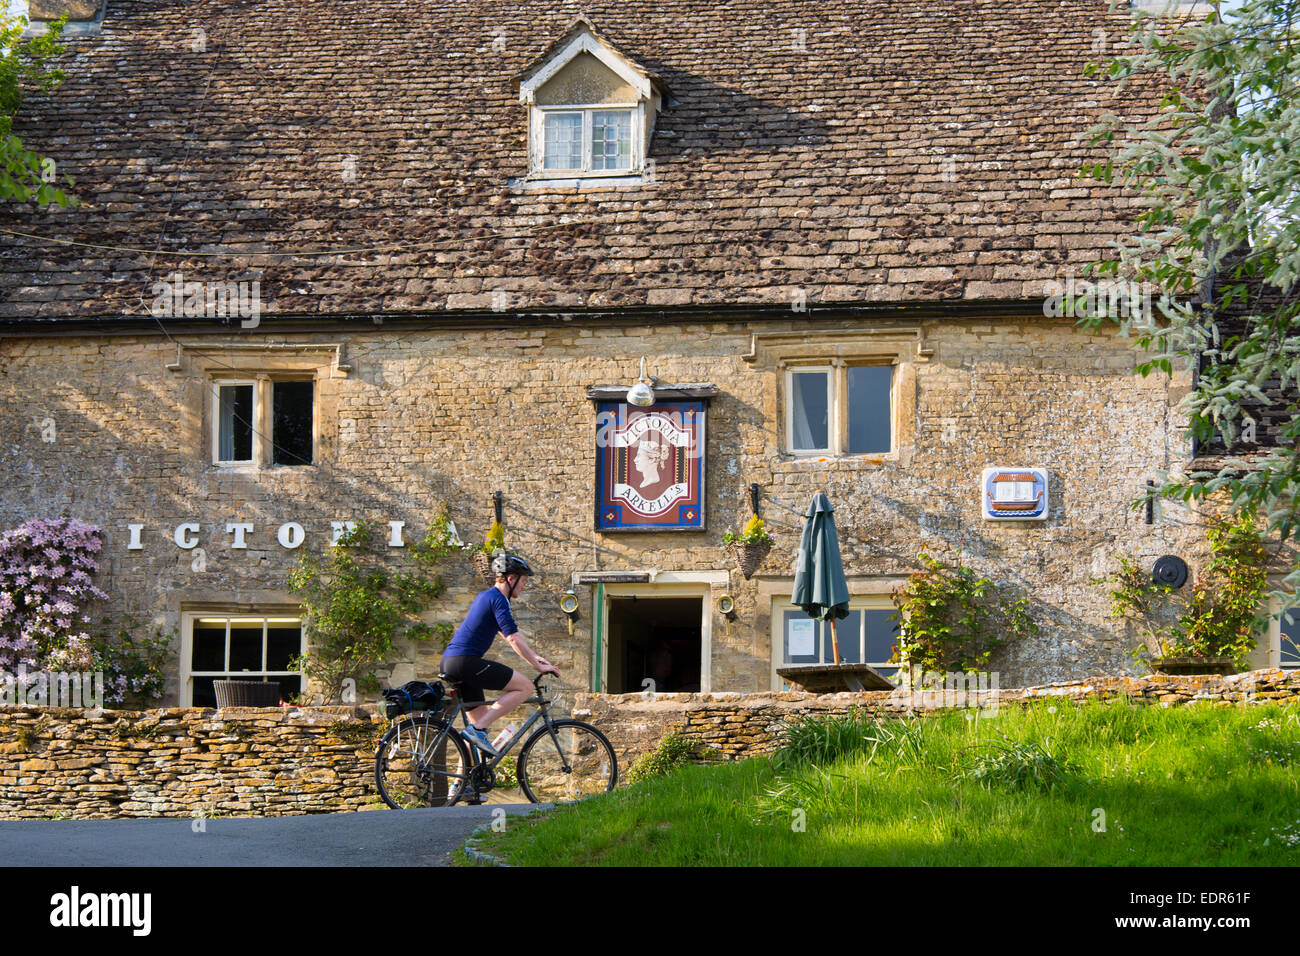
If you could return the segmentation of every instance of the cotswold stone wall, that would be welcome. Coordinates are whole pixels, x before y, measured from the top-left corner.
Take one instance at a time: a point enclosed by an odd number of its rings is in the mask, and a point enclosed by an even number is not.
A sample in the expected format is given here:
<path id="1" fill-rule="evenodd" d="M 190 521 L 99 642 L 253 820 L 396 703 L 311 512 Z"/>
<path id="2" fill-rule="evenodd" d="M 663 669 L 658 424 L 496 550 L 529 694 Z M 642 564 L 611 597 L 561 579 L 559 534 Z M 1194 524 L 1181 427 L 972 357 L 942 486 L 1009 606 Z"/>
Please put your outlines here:
<path id="1" fill-rule="evenodd" d="M 71 708 L 0 707 L 0 819 L 232 816 L 276 816 L 383 808 L 372 777 L 376 741 L 388 725 L 367 707 L 179 709 L 88 712 Z M 660 695 L 649 701 L 638 695 L 580 695 L 573 715 L 599 725 L 615 745 L 622 775 L 636 757 L 653 749 L 666 733 L 675 732 L 703 743 L 729 760 L 770 753 L 782 726 L 801 717 L 818 714 L 846 715 L 853 708 L 878 716 L 928 712 L 952 706 L 952 701 L 869 692 L 825 695 L 790 693 Z M 1012 706 L 1037 699 L 1117 699 L 1162 706 L 1243 704 L 1300 699 L 1300 672 L 1268 669 L 1227 677 L 1104 677 L 989 693 L 982 705 Z"/>
<path id="2" fill-rule="evenodd" d="M 1300 701 L 1300 670 L 1265 669 L 1229 676 L 1194 676 L 1098 677 L 1033 687 L 999 690 L 945 699 L 942 692 L 920 691 L 913 695 L 887 691 L 817 695 L 796 693 L 658 695 L 652 700 L 639 695 L 579 695 L 574 714 L 599 726 L 611 738 L 623 770 L 637 757 L 652 750 L 665 735 L 675 732 L 704 744 L 726 759 L 742 759 L 771 752 L 784 725 L 808 716 L 845 715 L 852 710 L 878 717 L 920 714 L 965 706 L 1014 706 L 1045 698 L 1117 700 L 1168 707 L 1192 704 L 1239 705 L 1283 700 Z"/>
<path id="3" fill-rule="evenodd" d="M 572 635 L 557 602 L 575 573 L 593 571 L 708 572 L 708 607 L 726 591 L 734 595 L 736 618 L 729 623 L 714 612 L 708 664 L 712 691 L 772 690 L 772 603 L 788 596 L 804 507 L 818 489 L 831 496 L 852 593 L 883 595 L 913 572 L 917 551 L 963 560 L 1029 602 L 1042 630 L 989 663 L 1009 685 L 1130 671 L 1131 634 L 1110 619 L 1106 591 L 1087 580 L 1113 570 L 1116 551 L 1138 551 L 1147 565 L 1163 553 L 1182 554 L 1197 571 L 1205 556 L 1202 527 L 1182 510 L 1163 505 L 1151 526 L 1128 503 L 1158 470 L 1182 460 L 1181 428 L 1172 411 L 1186 383 L 1133 374 L 1136 352 L 1109 333 L 1089 337 L 1067 321 L 1027 315 L 1023 321 L 832 321 L 793 312 L 790 321 L 638 324 L 574 321 L 431 331 L 395 325 L 331 334 L 267 330 L 185 337 L 182 349 L 156 335 L 8 337 L 0 347 L 0 527 L 65 514 L 102 526 L 106 538 L 98 584 L 111 595 L 103 613 L 172 631 L 187 610 L 236 611 L 291 604 L 285 578 L 303 550 L 321 551 L 334 520 L 405 521 L 408 541 L 426 528 L 430 503 L 445 500 L 464 541 L 481 541 L 492 518 L 492 491 L 503 490 L 507 544 L 536 559 L 541 574 L 515 607 L 518 623 L 574 687 L 591 688 L 593 586 L 577 586 L 580 609 Z M 661 382 L 716 384 L 707 426 L 707 533 L 609 534 L 592 531 L 595 413 L 585 388 L 633 381 L 644 353 Z M 829 356 L 849 338 L 912 337 L 918 344 L 897 394 L 899 447 L 893 455 L 801 460 L 783 452 L 785 376 L 775 347 L 754 346 L 754 333 L 824 346 Z M 312 466 L 223 469 L 212 466 L 211 376 L 269 368 L 314 369 L 319 387 L 318 462 Z M 992 525 L 981 517 L 977 482 L 990 465 L 1047 467 L 1052 507 L 1047 521 Z M 762 513 L 778 542 L 753 580 L 743 580 L 722 544 L 723 531 L 748 519 L 750 483 L 762 487 Z M 462 559 L 447 568 L 448 591 L 430 618 L 458 622 L 479 585 Z M 425 645 L 408 649 L 392 681 L 433 677 L 439 649 Z M 307 538 L 299 552 L 280 546 L 275 531 L 284 522 L 301 523 Z M 175 545 L 173 531 L 184 522 L 200 525 L 194 552 Z M 227 524 L 252 524 L 241 549 Z M 131 523 L 142 524 L 139 549 L 128 549 Z M 164 703 L 181 701 L 175 670 Z"/>
<path id="4" fill-rule="evenodd" d="M 367 809 L 383 806 L 374 785 L 374 749 L 386 725 L 361 707 L 182 709 L 90 712 L 65 708 L 7 707 L 0 710 L 0 819 L 66 818 L 83 819 L 172 816 L 274 816 Z"/>

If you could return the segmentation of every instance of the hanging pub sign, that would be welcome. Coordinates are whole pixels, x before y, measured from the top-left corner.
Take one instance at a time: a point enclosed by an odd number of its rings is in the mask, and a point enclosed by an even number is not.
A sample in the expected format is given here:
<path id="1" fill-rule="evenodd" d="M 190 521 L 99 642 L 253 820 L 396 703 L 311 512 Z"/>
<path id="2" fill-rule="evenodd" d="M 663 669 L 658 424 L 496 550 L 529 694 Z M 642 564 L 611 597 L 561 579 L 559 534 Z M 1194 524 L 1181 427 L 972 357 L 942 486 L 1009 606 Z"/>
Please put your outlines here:
<path id="1" fill-rule="evenodd" d="M 595 528 L 604 531 L 704 531 L 706 401 L 663 401 L 644 407 L 611 401 L 597 402 Z"/>

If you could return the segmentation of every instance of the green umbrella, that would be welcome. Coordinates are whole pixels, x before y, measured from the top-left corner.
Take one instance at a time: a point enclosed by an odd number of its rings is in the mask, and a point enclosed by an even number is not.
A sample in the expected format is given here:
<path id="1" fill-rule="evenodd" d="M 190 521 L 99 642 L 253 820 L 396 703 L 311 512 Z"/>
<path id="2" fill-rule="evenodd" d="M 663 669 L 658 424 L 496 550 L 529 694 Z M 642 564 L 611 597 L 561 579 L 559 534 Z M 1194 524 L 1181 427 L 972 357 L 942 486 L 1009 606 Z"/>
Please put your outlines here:
<path id="1" fill-rule="evenodd" d="M 817 492 L 809 506 L 797 560 L 792 602 L 814 619 L 831 621 L 834 663 L 840 665 L 837 630 L 837 620 L 849 616 L 849 597 L 833 516 L 834 509 L 824 492 Z"/>

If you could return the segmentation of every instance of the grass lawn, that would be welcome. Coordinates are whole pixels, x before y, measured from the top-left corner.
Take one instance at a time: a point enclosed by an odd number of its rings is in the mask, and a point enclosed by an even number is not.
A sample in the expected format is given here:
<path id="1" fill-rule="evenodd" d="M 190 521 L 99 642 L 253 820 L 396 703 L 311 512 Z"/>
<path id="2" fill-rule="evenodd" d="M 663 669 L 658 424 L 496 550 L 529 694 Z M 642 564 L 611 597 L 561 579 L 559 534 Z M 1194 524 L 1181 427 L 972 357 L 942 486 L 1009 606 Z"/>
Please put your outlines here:
<path id="1" fill-rule="evenodd" d="M 1158 707 L 1098 702 L 1043 701 L 1026 708 L 1003 707 L 993 716 L 954 711 L 911 721 L 834 721 L 802 725 L 778 758 L 679 769 L 603 796 L 524 820 L 511 819 L 505 832 L 486 834 L 480 849 L 518 865 L 698 866 L 703 865 L 1205 865 L 1292 866 L 1300 864 L 1300 705 Z"/>

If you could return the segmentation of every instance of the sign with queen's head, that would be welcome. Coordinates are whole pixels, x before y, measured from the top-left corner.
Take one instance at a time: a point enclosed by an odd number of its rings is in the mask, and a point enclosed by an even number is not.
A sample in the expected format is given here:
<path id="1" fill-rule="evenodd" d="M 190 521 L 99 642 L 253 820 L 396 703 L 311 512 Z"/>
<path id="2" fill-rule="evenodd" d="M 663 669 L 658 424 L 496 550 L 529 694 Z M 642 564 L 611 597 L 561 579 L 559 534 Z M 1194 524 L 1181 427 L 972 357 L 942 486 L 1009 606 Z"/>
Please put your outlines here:
<path id="1" fill-rule="evenodd" d="M 597 404 L 596 467 L 597 486 L 595 528 L 607 531 L 704 531 L 704 461 L 706 404 L 699 401 L 661 402 L 647 408 L 609 401 Z"/>

